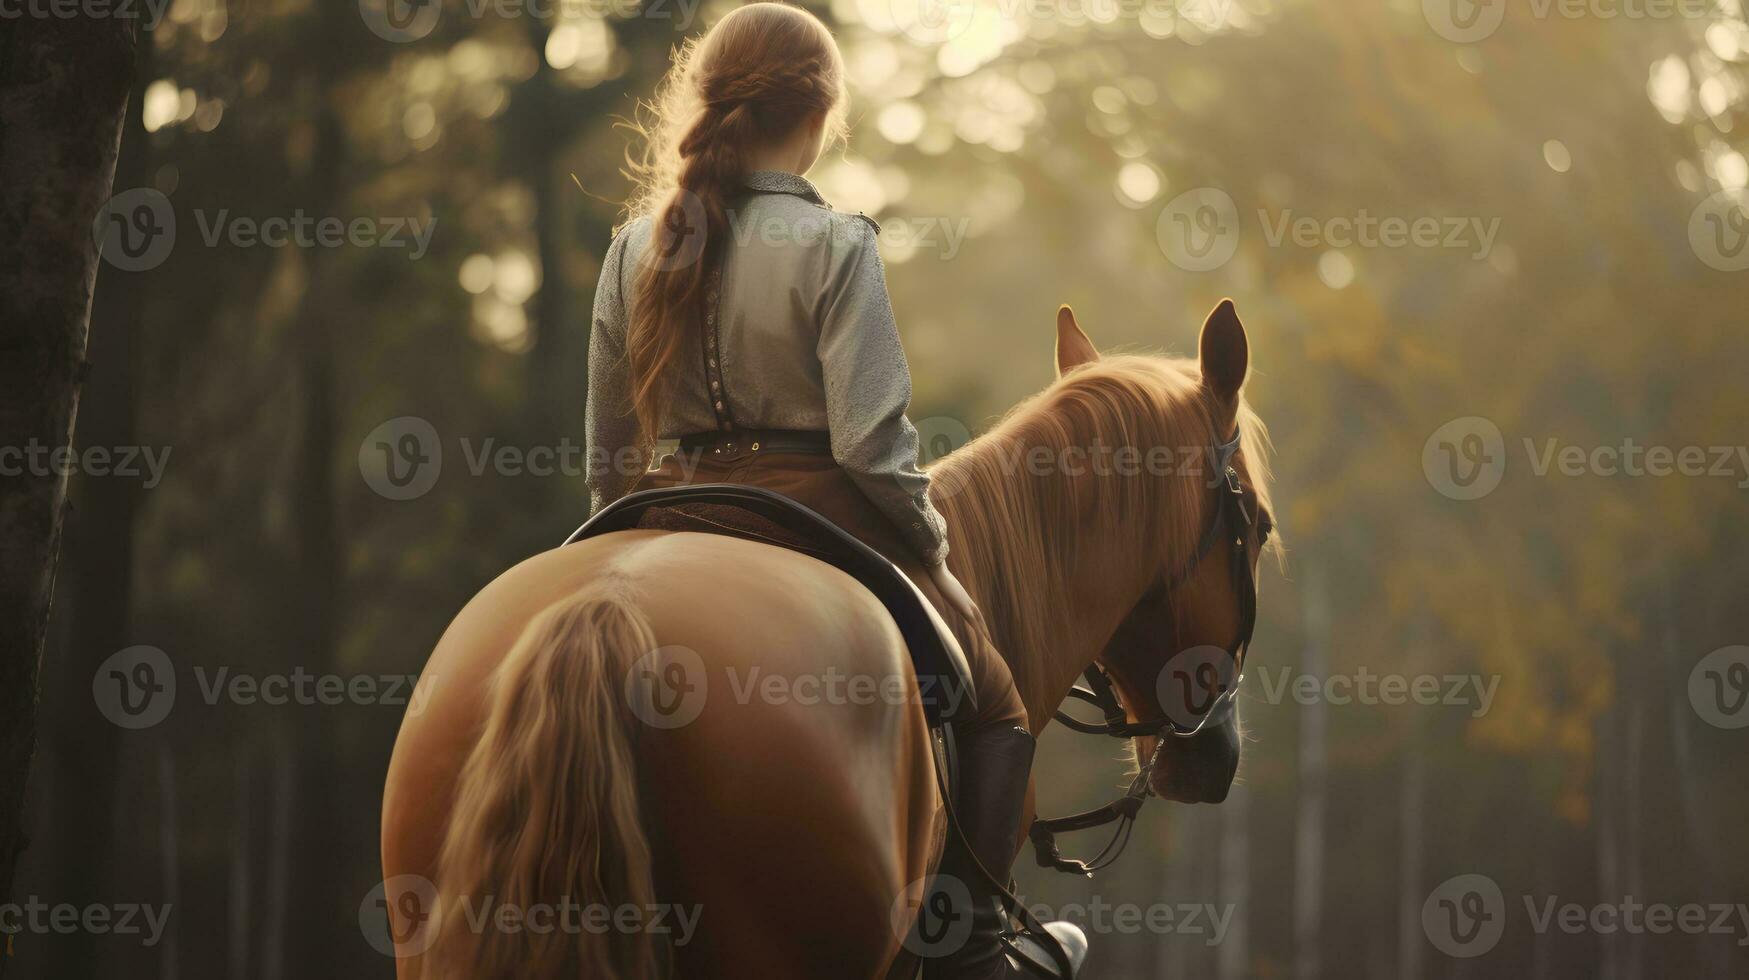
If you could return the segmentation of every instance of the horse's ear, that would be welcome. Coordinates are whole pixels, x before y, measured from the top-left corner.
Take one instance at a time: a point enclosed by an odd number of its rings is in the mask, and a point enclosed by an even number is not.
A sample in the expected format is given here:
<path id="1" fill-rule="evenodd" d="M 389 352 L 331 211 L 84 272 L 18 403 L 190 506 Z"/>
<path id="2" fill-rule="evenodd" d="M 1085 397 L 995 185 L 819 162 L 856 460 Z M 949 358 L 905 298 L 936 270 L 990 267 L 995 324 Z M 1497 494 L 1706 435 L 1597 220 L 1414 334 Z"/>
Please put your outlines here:
<path id="1" fill-rule="evenodd" d="M 1202 329 L 1199 345 L 1199 356 L 1203 385 L 1222 402 L 1235 404 L 1247 374 L 1249 353 L 1246 332 L 1230 299 L 1223 299 L 1209 315 Z"/>
<path id="2" fill-rule="evenodd" d="M 1059 308 L 1057 316 L 1056 365 L 1059 376 L 1080 365 L 1098 360 L 1100 355 L 1092 342 L 1080 328 L 1070 307 L 1065 304 Z"/>

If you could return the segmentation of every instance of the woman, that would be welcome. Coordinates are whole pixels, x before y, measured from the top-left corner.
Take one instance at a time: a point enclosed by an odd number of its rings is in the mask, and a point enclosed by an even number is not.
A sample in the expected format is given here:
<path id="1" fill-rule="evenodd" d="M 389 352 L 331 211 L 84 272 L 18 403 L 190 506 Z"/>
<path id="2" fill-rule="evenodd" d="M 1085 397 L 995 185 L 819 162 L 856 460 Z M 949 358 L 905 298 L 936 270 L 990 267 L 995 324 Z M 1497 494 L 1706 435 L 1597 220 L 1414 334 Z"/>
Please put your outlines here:
<path id="1" fill-rule="evenodd" d="M 803 175 L 844 127 L 841 55 L 825 25 L 800 8 L 759 2 L 734 11 L 679 55 L 657 101 L 632 221 L 618 232 L 605 258 L 594 307 L 587 414 L 592 509 L 599 509 L 630 490 L 692 482 L 734 482 L 776 489 L 827 516 L 904 569 L 955 629 L 971 663 L 978 707 L 971 720 L 955 724 L 963 778 L 955 801 L 973 855 L 1003 882 L 1013 861 L 1033 750 L 1027 719 L 1006 664 L 990 644 L 977 607 L 947 565 L 947 526 L 928 498 L 929 477 L 918 468 L 918 434 L 906 416 L 912 385 L 890 305 L 872 219 L 833 211 Z M 969 855 L 951 846 L 940 869 L 969 886 L 974 902 L 972 939 L 960 950 L 925 965 L 926 977 L 987 980 L 1022 975 L 1001 944 L 1002 914 Z M 658 439 L 679 439 L 681 449 L 648 474 L 644 463 Z M 1072 927 L 1052 926 L 1073 948 L 1085 942 Z"/>

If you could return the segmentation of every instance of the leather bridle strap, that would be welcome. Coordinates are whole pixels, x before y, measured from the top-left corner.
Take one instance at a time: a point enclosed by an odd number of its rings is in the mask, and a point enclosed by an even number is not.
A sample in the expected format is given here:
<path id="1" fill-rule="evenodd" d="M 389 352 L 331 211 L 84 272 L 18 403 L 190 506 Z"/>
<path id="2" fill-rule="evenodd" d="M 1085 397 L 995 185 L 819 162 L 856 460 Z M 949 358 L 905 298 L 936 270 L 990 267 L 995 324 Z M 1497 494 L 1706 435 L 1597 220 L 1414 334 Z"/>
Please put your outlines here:
<path id="1" fill-rule="evenodd" d="M 1271 527 L 1245 510 L 1244 489 L 1232 461 L 1242 438 L 1237 432 L 1230 440 L 1211 447 L 1219 478 L 1212 486 L 1217 495 L 1215 512 L 1188 563 L 1150 588 L 1142 602 L 1157 596 L 1163 601 L 1190 577 L 1202 560 L 1227 538 L 1232 547 L 1233 584 L 1240 608 L 1240 631 L 1229 653 L 1232 664 L 1240 664 L 1254 632 L 1256 613 L 1256 588 L 1247 550 L 1251 534 L 1267 535 Z M 1127 845 L 1138 812 L 1151 794 L 1149 783 L 1154 763 L 1152 758 L 1141 766 L 1124 795 L 1102 807 L 1058 818 L 1037 818 L 1028 832 L 1039 866 L 1087 877 L 1115 862 Z M 1244 676 L 1240 672 L 1192 726 L 1183 724 L 1167 715 L 1153 721 L 1131 722 L 1106 672 L 1095 662 L 1084 673 L 1085 686 L 1073 686 L 1067 697 L 1096 706 L 1104 717 L 1097 723 L 1083 721 L 1059 708 L 1054 718 L 1076 732 L 1125 739 L 1140 737 L 1193 737 L 1208 727 L 1227 724 L 1236 708 L 1236 695 Z M 1106 846 L 1093 859 L 1082 861 L 1063 857 L 1055 839 L 1057 834 L 1091 829 L 1115 823 L 1116 827 Z"/>

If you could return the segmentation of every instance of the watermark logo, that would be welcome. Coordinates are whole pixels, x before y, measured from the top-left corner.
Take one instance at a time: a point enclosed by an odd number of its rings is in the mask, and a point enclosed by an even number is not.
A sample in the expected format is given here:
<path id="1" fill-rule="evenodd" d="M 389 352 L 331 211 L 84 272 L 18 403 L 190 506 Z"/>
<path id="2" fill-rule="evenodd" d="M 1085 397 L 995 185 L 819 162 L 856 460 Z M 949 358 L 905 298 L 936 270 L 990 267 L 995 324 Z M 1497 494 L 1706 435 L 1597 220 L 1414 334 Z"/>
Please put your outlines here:
<path id="1" fill-rule="evenodd" d="M 1749 646 L 1736 645 L 1719 648 L 1699 661 L 1691 672 L 1688 683 L 1688 694 L 1694 710 L 1707 723 L 1719 728 L 1730 730 L 1749 727 Z"/>
<path id="2" fill-rule="evenodd" d="M 401 501 L 419 498 L 429 492 L 437 482 L 442 468 L 442 445 L 435 428 L 428 420 L 415 416 L 401 416 L 382 423 L 372 430 L 359 445 L 358 462 L 362 477 L 371 489 L 384 498 Z"/>
<path id="3" fill-rule="evenodd" d="M 964 35 L 972 26 L 978 14 L 978 0 L 887 0 L 894 28 L 918 44 L 942 44 Z"/>
<path id="4" fill-rule="evenodd" d="M 262 218 L 232 214 L 229 209 L 195 209 L 194 215 L 201 243 L 209 249 L 224 245 L 235 248 L 337 248 L 344 247 L 406 249 L 409 258 L 416 261 L 428 253 L 437 218 L 313 216 L 298 208 L 289 215 L 274 215 Z M 154 188 L 136 188 L 113 195 L 99 210 L 92 227 L 93 238 L 104 260 L 125 271 L 147 271 L 163 263 L 177 244 L 178 218 L 168 197 Z"/>
<path id="5" fill-rule="evenodd" d="M 1234 0 L 1174 0 L 1173 7 L 1183 19 L 1203 30 L 1213 32 L 1225 28 L 1229 23 Z"/>
<path id="6" fill-rule="evenodd" d="M 972 434 L 967 426 L 959 419 L 948 416 L 932 416 L 919 420 L 916 424 L 919 441 L 919 464 L 930 471 L 931 482 L 929 492 L 931 499 L 940 501 L 957 493 L 966 486 L 970 476 L 953 477 L 935 466 L 940 460 L 968 444 L 972 439 Z"/>
<path id="7" fill-rule="evenodd" d="M 0 955 L 10 956 L 12 952 L 11 938 L 19 934 L 44 935 L 120 936 L 139 937 L 140 945 L 150 948 L 158 945 L 173 909 L 173 905 L 132 903 L 74 905 L 70 903 L 51 904 L 32 894 L 22 902 L 0 903 L 0 934 L 7 938 Z"/>
<path id="8" fill-rule="evenodd" d="M 92 446 L 81 448 L 60 445 L 52 446 L 33 439 L 24 446 L 0 446 L 0 476 L 14 477 L 26 474 L 39 477 L 80 475 L 101 478 L 142 479 L 142 489 L 154 489 L 163 479 L 173 447 L 131 446 Z"/>
<path id="9" fill-rule="evenodd" d="M 1550 436 L 1540 438 L 1525 436 L 1520 440 L 1528 472 L 1535 477 L 1667 478 L 1671 477 L 1728 479 L 1739 489 L 1749 489 L 1749 445 L 1666 445 L 1642 443 L 1630 436 L 1614 442 L 1585 445 Z M 1500 483 L 1506 468 L 1505 443 L 1498 427 L 1485 417 L 1463 417 L 1438 427 L 1423 446 L 1423 475 L 1438 492 L 1454 500 L 1475 500 L 1492 492 Z"/>
<path id="10" fill-rule="evenodd" d="M 911 881 L 896 899 L 891 910 L 891 924 L 904 949 L 926 959 L 949 955 L 962 949 L 970 937 L 973 927 L 973 900 L 969 889 L 963 881 L 953 875 L 940 874 Z"/>
<path id="11" fill-rule="evenodd" d="M 1238 678 L 1236 659 L 1227 651 L 1214 645 L 1199 645 L 1182 651 L 1170 658 L 1156 679 L 1156 695 L 1163 710 L 1174 724 L 1185 729 L 1193 729 L 1202 721 L 1221 699 L 1236 687 Z"/>
<path id="12" fill-rule="evenodd" d="M 93 238 L 103 259 L 118 269 L 131 272 L 147 271 L 161 265 L 173 249 L 176 237 L 176 215 L 168 197 L 154 188 L 136 188 L 115 194 L 99 209 L 92 228 Z"/>
<path id="13" fill-rule="evenodd" d="M 43 19 L 138 20 L 145 30 L 155 29 L 162 21 L 171 0 L 0 0 L 0 22 L 25 18 Z"/>
<path id="14" fill-rule="evenodd" d="M 1302 706 L 1318 703 L 1340 706 L 1355 704 L 1366 706 L 1427 706 L 1468 707 L 1472 718 L 1481 718 L 1490 710 L 1501 679 L 1500 675 L 1462 674 L 1424 674 L 1376 673 L 1363 665 L 1353 673 L 1340 673 L 1321 676 L 1295 672 L 1293 667 L 1283 665 L 1273 673 L 1266 667 L 1260 671 L 1265 702 L 1276 706 L 1289 699 Z"/>
<path id="15" fill-rule="evenodd" d="M 1478 499 L 1491 493 L 1499 484 L 1505 472 L 1506 456 L 1503 436 L 1497 425 L 1487 418 L 1473 416 L 1455 419 L 1439 427 L 1424 444 L 1422 458 L 1424 476 L 1434 489 L 1450 499 L 1465 501 Z"/>
<path id="16" fill-rule="evenodd" d="M 1506 0 L 1423 0 L 1422 9 L 1426 21 L 1439 36 L 1455 43 L 1474 43 L 1485 39 L 1497 31 L 1504 21 Z"/>
<path id="17" fill-rule="evenodd" d="M 378 36 L 393 43 L 407 43 L 419 40 L 431 34 L 439 21 L 443 0 L 358 0 L 360 15 L 367 27 Z"/>
<path id="18" fill-rule="evenodd" d="M 141 645 L 126 648 L 111 655 L 99 667 L 93 676 L 92 687 L 95 703 L 103 716 L 118 727 L 133 730 L 149 728 L 163 721 L 175 705 L 177 685 L 174 668 L 167 654 L 157 647 Z"/>
<path id="19" fill-rule="evenodd" d="M 368 675 L 314 674 L 298 666 L 288 673 L 257 675 L 220 667 L 213 671 L 198 665 L 193 668 L 198 699 L 211 708 L 223 701 L 236 706 L 334 706 L 349 704 L 405 707 L 409 716 L 417 716 L 428 706 L 437 675 L 396 674 Z M 165 651 L 149 646 L 131 646 L 105 659 L 93 676 L 92 691 L 100 713 L 119 727 L 137 731 L 157 725 L 168 717 L 177 701 L 178 681 L 174 667 Z"/>
<path id="20" fill-rule="evenodd" d="M 1489 952 L 1497 945 L 1504 932 L 1506 914 L 1504 897 L 1497 883 L 1484 874 L 1460 874 L 1448 879 L 1432 891 L 1424 903 L 1421 916 L 1424 932 L 1431 943 L 1443 953 L 1456 958 L 1472 958 Z"/>
<path id="21" fill-rule="evenodd" d="M 1720 190 L 1700 203 L 1692 213 L 1688 227 L 1688 235 L 1693 252 L 1709 267 L 1724 272 L 1737 272 L 1749 269 L 1749 189 Z"/>
<path id="22" fill-rule="evenodd" d="M 655 648 L 637 659 L 627 670 L 624 681 L 626 699 L 634 715 L 646 724 L 657 729 L 676 729 L 692 723 L 702 713 L 709 696 L 709 676 L 702 659 L 696 651 L 679 644 Z"/>
<path id="23" fill-rule="evenodd" d="M 639 262 L 655 271 L 666 272 L 690 266 L 699 260 L 705 249 L 708 232 L 707 214 L 702 201 L 696 194 L 682 188 L 675 191 L 675 201 L 658 212 L 653 219 L 662 226 L 652 230 L 651 239 L 640 255 Z"/>
<path id="24" fill-rule="evenodd" d="M 433 882 L 421 875 L 403 873 L 380 882 L 365 897 L 358 907 L 358 919 L 362 935 L 370 946 L 386 957 L 420 955 L 428 949 L 436 938 L 435 917 L 438 900 L 437 890 Z"/>
<path id="25" fill-rule="evenodd" d="M 1200 187 L 1179 195 L 1166 205 L 1156 221 L 1156 236 L 1159 246 L 1172 263 L 1185 271 L 1204 272 L 1219 268 L 1231 259 L 1237 250 L 1241 235 L 1239 213 L 1234 199 L 1225 191 L 1215 187 Z"/>

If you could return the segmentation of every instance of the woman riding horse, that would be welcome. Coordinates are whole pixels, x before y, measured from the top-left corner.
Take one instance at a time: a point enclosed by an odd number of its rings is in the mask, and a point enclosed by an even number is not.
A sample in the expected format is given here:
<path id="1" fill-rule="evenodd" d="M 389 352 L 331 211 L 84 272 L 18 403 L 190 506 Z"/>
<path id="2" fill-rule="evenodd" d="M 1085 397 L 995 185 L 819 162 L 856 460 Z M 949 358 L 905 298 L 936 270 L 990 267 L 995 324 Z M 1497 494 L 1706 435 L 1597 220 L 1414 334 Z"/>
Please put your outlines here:
<path id="1" fill-rule="evenodd" d="M 973 858 L 1006 883 L 1016 847 L 1035 743 L 1004 659 L 994 650 L 977 607 L 948 566 L 947 524 L 928 498 L 930 479 L 918 466 L 919 436 L 906 414 L 913 386 L 888 295 L 872 218 L 835 211 L 804 176 L 842 127 L 845 108 L 842 57 L 826 26 L 800 7 L 757 2 L 731 12 L 679 58 L 665 83 L 646 160 L 638 217 L 621 229 L 607 252 L 595 301 L 589 365 L 587 432 L 591 461 L 634 461 L 592 469 L 591 506 L 597 511 L 629 490 L 698 482 L 751 484 L 783 493 L 831 519 L 903 569 L 953 626 L 971 668 L 977 711 L 955 725 L 960 764 L 959 816 L 971 853 L 952 847 L 940 871 L 972 886 L 973 935 L 962 947 L 925 965 L 928 980 L 990 980 L 1019 975 L 1000 944 L 1003 914 Z M 646 474 L 647 449 L 657 439 L 678 439 L 680 449 Z M 1079 951 L 1086 941 L 1075 927 L 1059 923 L 1060 938 Z"/>

